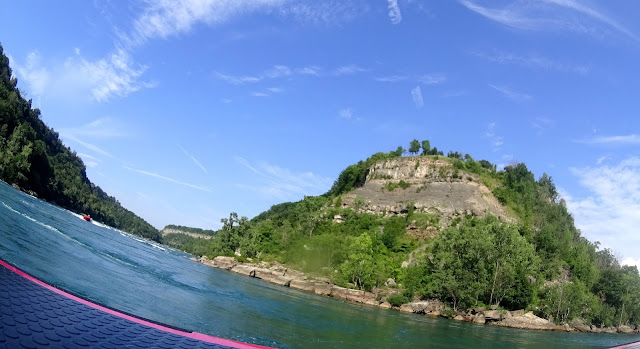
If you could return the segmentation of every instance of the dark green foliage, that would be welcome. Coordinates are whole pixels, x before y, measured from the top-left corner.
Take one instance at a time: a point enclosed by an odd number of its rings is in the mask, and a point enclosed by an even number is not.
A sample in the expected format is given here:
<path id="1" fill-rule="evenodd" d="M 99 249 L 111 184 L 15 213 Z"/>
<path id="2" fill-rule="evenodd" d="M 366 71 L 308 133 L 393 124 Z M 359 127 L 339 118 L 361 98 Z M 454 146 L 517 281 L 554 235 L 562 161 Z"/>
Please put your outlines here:
<path id="1" fill-rule="evenodd" d="M 385 189 L 388 191 L 393 191 L 397 188 L 408 189 L 411 185 L 410 183 L 403 181 L 405 180 L 401 180 L 398 182 L 388 182 L 384 185 L 384 189 Z"/>
<path id="2" fill-rule="evenodd" d="M 486 160 L 480 160 L 479 163 L 480 164 L 482 168 L 486 169 L 491 170 L 494 168 L 493 164 Z"/>
<path id="3" fill-rule="evenodd" d="M 428 155 L 428 154 L 430 150 L 430 141 L 428 140 L 423 140 L 421 143 L 422 150 L 422 154 L 420 155 Z"/>
<path id="4" fill-rule="evenodd" d="M 463 155 L 459 152 L 448 151 L 447 157 L 452 158 L 453 158 L 461 160 L 463 159 Z"/>
<path id="5" fill-rule="evenodd" d="M 43 123 L 40 117 L 40 110 L 32 108 L 31 102 L 24 99 L 16 87 L 17 81 L 12 75 L 8 59 L 0 48 L 0 178 L 9 183 L 17 185 L 25 190 L 33 192 L 40 198 L 70 210 L 89 214 L 96 220 L 134 234 L 159 241 L 160 236 L 157 230 L 139 217 L 122 207 L 116 199 L 107 195 L 101 188 L 96 186 L 87 179 L 85 166 L 80 158 L 60 141 L 57 133 Z"/>
<path id="6" fill-rule="evenodd" d="M 411 154 L 415 155 L 419 153 L 421 146 L 420 142 L 416 139 L 415 139 L 411 141 L 410 144 L 408 151 Z"/>
<path id="7" fill-rule="evenodd" d="M 404 150 L 400 146 L 398 150 L 387 153 L 383 153 L 381 152 L 374 154 L 365 161 L 359 161 L 357 164 L 349 166 L 344 170 L 340 174 L 329 191 L 324 196 L 336 196 L 349 191 L 355 188 L 363 185 L 369 172 L 369 168 L 375 163 L 379 161 L 402 156 Z"/>
<path id="8" fill-rule="evenodd" d="M 387 298 L 387 300 L 391 306 L 398 307 L 399 307 L 403 304 L 409 303 L 410 299 L 402 294 L 393 294 Z"/>
<path id="9" fill-rule="evenodd" d="M 427 251 L 427 257 L 409 272 L 405 281 L 424 297 L 436 297 L 450 302 L 454 309 L 474 307 L 478 301 L 495 304 L 499 304 L 505 300 L 511 305 L 529 304 L 533 299 L 533 292 L 527 277 L 537 277 L 538 263 L 533 246 L 520 236 L 516 226 L 503 223 L 492 216 L 482 219 L 470 218 L 465 220 L 457 227 L 448 228 L 435 238 Z"/>

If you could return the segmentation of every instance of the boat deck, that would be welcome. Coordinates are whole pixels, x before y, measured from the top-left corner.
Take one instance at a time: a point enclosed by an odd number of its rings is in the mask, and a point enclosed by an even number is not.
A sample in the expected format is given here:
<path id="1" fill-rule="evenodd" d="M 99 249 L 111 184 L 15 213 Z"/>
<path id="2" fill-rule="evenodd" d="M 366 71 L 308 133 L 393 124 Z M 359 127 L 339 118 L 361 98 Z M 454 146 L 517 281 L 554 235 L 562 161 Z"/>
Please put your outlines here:
<path id="1" fill-rule="evenodd" d="M 39 280 L 0 260 L 0 348 L 39 348 L 44 347 L 67 348 L 197 348 L 226 349 L 231 348 L 244 349 L 267 348 L 260 346 L 242 343 L 193 332 L 181 330 L 123 313 L 91 302 L 58 289 Z"/>

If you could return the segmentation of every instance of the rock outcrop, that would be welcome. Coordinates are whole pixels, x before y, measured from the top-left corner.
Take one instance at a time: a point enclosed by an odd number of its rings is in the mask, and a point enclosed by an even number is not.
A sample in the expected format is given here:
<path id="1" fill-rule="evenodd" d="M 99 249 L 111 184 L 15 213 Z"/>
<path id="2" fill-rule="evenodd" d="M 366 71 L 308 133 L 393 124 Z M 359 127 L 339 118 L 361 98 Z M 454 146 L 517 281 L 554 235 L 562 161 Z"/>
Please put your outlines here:
<path id="1" fill-rule="evenodd" d="M 517 328 L 524 329 L 548 330 L 557 330 L 557 326 L 551 322 L 547 320 L 541 318 L 533 314 L 533 312 L 528 312 L 524 314 L 508 317 L 501 321 L 494 322 L 492 323 L 498 326 Z"/>
<path id="2" fill-rule="evenodd" d="M 342 202 L 343 206 L 355 207 L 356 198 L 361 197 L 365 205 L 359 205 L 359 211 L 380 214 L 407 214 L 407 202 L 413 202 L 416 212 L 424 212 L 434 214 L 440 217 L 440 227 L 448 226 L 450 220 L 458 216 L 470 215 L 483 216 L 489 213 L 505 221 L 515 221 L 481 181 L 477 175 L 458 170 L 453 167 L 448 159 L 435 159 L 431 157 L 401 157 L 377 162 L 370 168 L 364 185 L 343 197 Z M 399 188 L 389 191 L 389 184 L 403 181 L 410 186 L 405 189 Z M 418 234 L 429 232 L 414 232 Z"/>
<path id="3" fill-rule="evenodd" d="M 179 234 L 186 235 L 191 237 L 204 239 L 208 240 L 212 238 L 214 236 L 209 235 L 194 233 L 176 229 L 168 228 L 166 228 L 162 230 L 161 229 L 160 233 L 163 237 L 169 234 Z"/>

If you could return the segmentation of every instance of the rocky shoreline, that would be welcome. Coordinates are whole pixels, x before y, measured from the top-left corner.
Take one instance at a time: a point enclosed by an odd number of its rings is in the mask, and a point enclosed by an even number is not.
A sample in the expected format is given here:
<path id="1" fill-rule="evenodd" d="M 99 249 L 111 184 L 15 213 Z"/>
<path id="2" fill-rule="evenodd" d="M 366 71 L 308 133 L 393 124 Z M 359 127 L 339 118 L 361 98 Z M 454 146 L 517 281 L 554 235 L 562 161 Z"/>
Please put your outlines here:
<path id="1" fill-rule="evenodd" d="M 387 296 L 394 294 L 378 288 L 372 292 L 350 289 L 331 284 L 327 278 L 313 278 L 300 271 L 294 270 L 278 263 L 242 263 L 237 261 L 232 257 L 219 256 L 211 260 L 204 256 L 200 259 L 192 258 L 192 260 L 209 266 L 227 270 L 239 274 L 264 280 L 272 283 L 342 300 L 379 307 L 385 309 L 393 309 L 409 313 L 421 314 L 432 317 L 445 317 L 460 321 L 521 329 L 540 330 L 563 332 L 611 333 L 634 334 L 640 333 L 640 329 L 622 325 L 618 327 L 607 327 L 601 328 L 587 324 L 579 319 L 572 320 L 569 324 L 557 325 L 550 321 L 523 310 L 510 311 L 479 308 L 472 309 L 449 316 L 451 312 L 446 312 L 445 304 L 438 300 L 421 301 L 404 304 L 399 307 L 393 307 L 387 300 Z"/>

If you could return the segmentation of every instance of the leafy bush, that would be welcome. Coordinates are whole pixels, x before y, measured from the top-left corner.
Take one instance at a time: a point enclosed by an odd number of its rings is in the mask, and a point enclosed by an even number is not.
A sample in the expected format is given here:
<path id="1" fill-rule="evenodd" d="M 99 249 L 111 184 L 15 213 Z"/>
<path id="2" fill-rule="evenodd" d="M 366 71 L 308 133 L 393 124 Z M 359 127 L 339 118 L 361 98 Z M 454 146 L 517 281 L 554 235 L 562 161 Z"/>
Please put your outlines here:
<path id="1" fill-rule="evenodd" d="M 387 296 L 387 301 L 394 307 L 399 307 L 404 304 L 409 303 L 410 299 L 405 296 L 401 294 L 394 294 L 388 297 Z"/>

